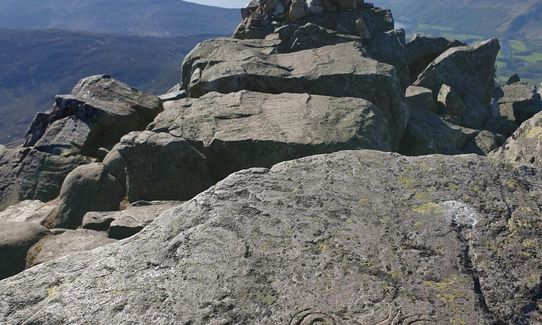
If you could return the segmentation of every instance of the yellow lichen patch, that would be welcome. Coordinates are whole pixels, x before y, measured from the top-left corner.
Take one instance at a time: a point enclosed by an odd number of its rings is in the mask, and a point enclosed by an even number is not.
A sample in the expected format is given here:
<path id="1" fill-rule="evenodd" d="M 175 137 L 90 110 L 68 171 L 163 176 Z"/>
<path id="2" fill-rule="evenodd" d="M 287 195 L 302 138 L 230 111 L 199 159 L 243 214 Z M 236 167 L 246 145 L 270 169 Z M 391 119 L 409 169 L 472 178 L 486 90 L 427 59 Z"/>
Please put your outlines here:
<path id="1" fill-rule="evenodd" d="M 48 298 L 50 298 L 54 297 L 58 294 L 59 288 L 58 286 L 52 286 L 54 287 L 47 288 L 47 294 Z"/>
<path id="2" fill-rule="evenodd" d="M 542 127 L 538 126 L 536 126 L 532 128 L 526 133 L 526 137 L 529 139 L 533 139 L 542 136 Z"/>
<path id="3" fill-rule="evenodd" d="M 415 184 L 415 180 L 414 179 L 407 176 L 408 175 L 400 174 L 397 179 L 398 183 L 406 187 L 410 187 L 414 185 Z"/>
<path id="4" fill-rule="evenodd" d="M 535 250 L 539 248 L 540 244 L 537 240 L 531 239 L 527 239 L 522 242 L 522 247 L 525 249 L 535 249 Z"/>
<path id="5" fill-rule="evenodd" d="M 416 213 L 427 215 L 432 214 L 438 214 L 442 213 L 442 208 L 437 204 L 433 202 L 430 202 L 423 204 L 412 209 Z"/>
<path id="6" fill-rule="evenodd" d="M 461 285 L 464 281 L 456 275 L 447 278 L 440 282 L 430 281 L 426 281 L 422 284 L 427 287 L 436 291 L 435 296 L 439 300 L 447 306 L 452 312 L 456 313 L 461 311 L 462 305 L 459 300 L 465 299 L 465 293 L 461 289 Z"/>
<path id="7" fill-rule="evenodd" d="M 465 320 L 459 317 L 454 317 L 449 320 L 450 324 L 459 325 L 463 325 L 467 324 Z"/>
<path id="8" fill-rule="evenodd" d="M 415 197 L 414 195 L 415 199 L 416 199 L 423 202 L 428 201 L 430 197 L 430 194 L 427 192 L 416 192 Z"/>
<path id="9" fill-rule="evenodd" d="M 520 185 L 516 180 L 512 179 L 509 179 L 505 182 L 505 186 L 511 189 L 515 189 L 520 187 Z"/>
<path id="10" fill-rule="evenodd" d="M 382 216 L 384 217 L 380 218 L 380 223 L 383 225 L 387 225 L 391 223 L 391 218 L 388 216 Z"/>
<path id="11" fill-rule="evenodd" d="M 260 297 L 261 302 L 267 305 L 272 305 L 276 303 L 277 301 L 277 299 L 275 295 L 271 294 L 266 294 Z"/>
<path id="12" fill-rule="evenodd" d="M 320 240 L 317 244 L 316 242 L 316 247 L 320 252 L 321 253 L 327 253 L 331 252 L 332 248 L 332 247 L 331 243 L 329 239 L 321 241 Z"/>

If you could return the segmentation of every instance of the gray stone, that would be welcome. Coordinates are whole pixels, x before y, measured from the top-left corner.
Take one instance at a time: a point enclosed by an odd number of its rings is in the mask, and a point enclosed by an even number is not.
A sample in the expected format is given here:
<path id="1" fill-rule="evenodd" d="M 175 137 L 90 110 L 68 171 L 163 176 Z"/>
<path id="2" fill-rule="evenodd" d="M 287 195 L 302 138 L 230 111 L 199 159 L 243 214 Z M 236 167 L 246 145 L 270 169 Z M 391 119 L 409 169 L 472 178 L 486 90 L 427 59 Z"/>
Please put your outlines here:
<path id="1" fill-rule="evenodd" d="M 272 54 L 275 50 L 269 41 L 261 42 L 259 47 L 253 47 L 254 41 L 248 43 L 238 40 L 221 38 L 204 42 L 194 49 L 185 59 L 183 66 L 183 84 L 190 97 L 199 97 L 210 92 L 230 93 L 242 90 L 270 93 L 306 93 L 326 96 L 363 98 L 377 106 L 395 121 L 395 127 L 400 134 L 408 121 L 408 114 L 404 104 L 402 87 L 392 66 L 363 57 L 363 49 L 359 43 L 351 42 L 285 54 Z"/>
<path id="2" fill-rule="evenodd" d="M 45 202 L 53 200 L 58 196 L 62 184 L 67 174 L 80 165 L 87 164 L 91 162 L 89 158 L 81 156 L 63 156 L 55 155 L 43 152 L 30 148 L 15 148 L 11 149 L 0 150 L 0 211 L 23 200 L 39 200 Z"/>
<path id="3" fill-rule="evenodd" d="M 248 167 L 270 167 L 276 163 L 320 153 L 327 153 L 341 150 L 367 148 L 388 151 L 396 150 L 400 136 L 394 126 L 394 120 L 383 111 L 366 100 L 346 97 L 342 98 L 303 94 L 268 94 L 243 91 L 229 94 L 210 93 L 197 99 L 179 100 L 177 108 L 162 112 L 148 128 L 155 132 L 168 132 L 176 137 L 183 138 L 193 143 L 203 143 L 204 149 L 211 175 L 215 181 L 222 179 L 231 173 Z"/>
<path id="4" fill-rule="evenodd" d="M 447 324 L 452 321 L 468 324 L 536 324 L 542 316 L 538 307 L 542 257 L 540 197 L 542 193 L 542 175 L 537 169 L 529 172 L 474 155 L 451 157 L 441 155 L 411 158 L 375 151 L 346 151 L 330 155 L 316 156 L 279 164 L 271 169 L 253 169 L 237 173 L 178 208 L 167 211 L 138 235 L 124 241 L 47 263 L 0 282 L 0 323 L 95 324 L 120 324 L 130 322 L 160 324 L 214 324 L 221 323 L 254 324 L 373 324 L 412 323 Z"/>
<path id="5" fill-rule="evenodd" d="M 212 184 L 208 172 L 206 159 L 204 155 L 183 138 L 166 133 L 156 133 L 148 131 L 133 132 L 122 138 L 120 143 L 116 147 L 126 164 L 127 196 L 129 202 L 134 202 L 142 200 L 150 201 L 155 200 L 176 200 L 181 201 L 189 199 L 208 188 Z"/>
<path id="6" fill-rule="evenodd" d="M 0 213 L 0 222 L 32 222 L 40 224 L 44 224 L 55 214 L 57 206 L 55 202 L 45 203 L 38 200 L 26 200 L 9 207 Z"/>
<path id="7" fill-rule="evenodd" d="M 44 237 L 32 246 L 28 251 L 26 269 L 43 263 L 61 258 L 72 254 L 91 250 L 115 242 L 115 240 L 108 238 L 105 233 L 83 229 L 76 230 L 66 230 L 61 233 L 48 235 Z"/>
<path id="8" fill-rule="evenodd" d="M 499 115 L 516 124 L 519 125 L 529 119 L 542 110 L 542 101 L 540 96 L 537 91 L 538 91 L 537 87 L 521 82 L 517 82 L 512 84 L 502 87 L 502 97 L 498 99 Z"/>
<path id="9" fill-rule="evenodd" d="M 47 235 L 48 231 L 45 227 L 36 223 L 20 222 L 0 222 L 0 280 L 1 280 L 14 275 L 24 270 L 26 263 L 26 258 L 27 252 L 33 244 L 40 240 L 43 236 Z"/>
<path id="10" fill-rule="evenodd" d="M 399 152 L 409 156 L 425 155 L 438 153 L 439 154 L 454 155 L 463 153 L 463 149 L 468 143 L 472 139 L 477 135 L 478 131 L 460 126 L 449 122 L 432 112 L 427 110 L 412 108 L 409 122 L 399 146 Z"/>
<path id="11" fill-rule="evenodd" d="M 163 212 L 182 203 L 177 201 L 140 201 L 128 206 L 125 210 L 120 211 L 98 212 L 88 212 L 83 219 L 82 228 L 100 231 L 108 231 L 110 238 L 123 239 L 131 236 L 137 233 L 154 220 Z"/>
<path id="12" fill-rule="evenodd" d="M 132 206 L 114 216 L 114 220 L 110 224 L 108 234 L 110 238 L 121 239 L 127 238 L 136 234 L 153 221 L 163 212 L 181 204 L 182 203 L 173 201 L 169 202 L 151 202 L 147 205 L 138 202 L 139 205 Z"/>
<path id="13" fill-rule="evenodd" d="M 467 97 L 471 97 L 476 100 L 482 105 L 489 106 L 493 94 L 494 84 L 494 74 L 496 57 L 500 49 L 499 43 L 497 39 L 492 39 L 469 46 L 454 47 L 446 51 L 438 57 L 422 72 L 414 83 L 415 86 L 421 86 L 431 89 L 436 96 L 444 83 L 454 88 L 466 103 Z"/>
<path id="14" fill-rule="evenodd" d="M 435 103 L 433 94 L 431 90 L 423 87 L 410 86 L 406 90 L 405 99 L 406 103 L 410 110 L 425 110 L 429 111 L 436 112 L 437 110 Z"/>
<path id="15" fill-rule="evenodd" d="M 30 128 L 25 146 L 33 146 L 39 150 L 58 155 L 70 155 L 79 154 L 96 157 L 99 148 L 114 145 L 125 134 L 131 131 L 144 129 L 149 122 L 162 110 L 161 102 L 158 97 L 147 95 L 109 77 L 100 75 L 86 78 L 80 81 L 74 88 L 71 95 L 57 96 L 55 105 L 49 115 L 47 127 L 43 127 L 42 123 L 32 122 L 40 127 Z"/>
<path id="16" fill-rule="evenodd" d="M 121 202 L 125 195 L 124 188 L 115 177 L 109 174 L 107 168 L 102 163 L 93 163 L 76 168 L 67 176 L 62 186 L 58 211 L 54 226 L 58 228 L 75 228 L 81 225 L 83 217 L 87 211 L 103 211 L 118 210 Z"/>
<path id="17" fill-rule="evenodd" d="M 405 54 L 410 74 L 410 82 L 414 82 L 418 77 L 421 72 L 425 70 L 430 63 L 447 50 L 453 47 L 463 46 L 467 45 L 456 40 L 452 41 L 446 39 L 442 37 L 429 37 L 416 34 L 409 42 L 406 43 L 405 50 Z"/>
<path id="18" fill-rule="evenodd" d="M 499 147 L 504 143 L 504 137 L 493 133 L 489 131 L 483 130 L 475 137 L 470 141 L 464 149 L 465 153 L 473 153 L 481 155 L 488 155 L 490 152 Z"/>
<path id="19" fill-rule="evenodd" d="M 489 155 L 492 158 L 505 161 L 512 163 L 527 164 L 533 165 L 538 167 L 542 167 L 542 112 L 541 112 L 522 124 L 516 132 L 509 138 L 503 146 Z"/>

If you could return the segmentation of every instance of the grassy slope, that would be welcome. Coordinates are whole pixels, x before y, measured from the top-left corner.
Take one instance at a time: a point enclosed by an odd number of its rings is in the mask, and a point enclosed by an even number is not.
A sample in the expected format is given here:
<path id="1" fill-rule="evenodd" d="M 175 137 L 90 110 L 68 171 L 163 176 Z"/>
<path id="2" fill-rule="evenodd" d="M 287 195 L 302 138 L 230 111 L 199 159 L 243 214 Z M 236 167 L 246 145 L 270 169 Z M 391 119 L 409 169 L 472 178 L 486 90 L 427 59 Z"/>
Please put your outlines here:
<path id="1" fill-rule="evenodd" d="M 110 74 L 134 87 L 160 94 L 179 81 L 179 65 L 184 55 L 207 36 L 192 36 L 172 38 L 160 38 L 87 33 L 56 30 L 28 31 L 0 29 L 0 110 L 0 143 L 6 143 L 21 137 L 36 112 L 49 109 L 54 99 L 54 94 L 68 93 L 79 79 L 94 74 Z"/>

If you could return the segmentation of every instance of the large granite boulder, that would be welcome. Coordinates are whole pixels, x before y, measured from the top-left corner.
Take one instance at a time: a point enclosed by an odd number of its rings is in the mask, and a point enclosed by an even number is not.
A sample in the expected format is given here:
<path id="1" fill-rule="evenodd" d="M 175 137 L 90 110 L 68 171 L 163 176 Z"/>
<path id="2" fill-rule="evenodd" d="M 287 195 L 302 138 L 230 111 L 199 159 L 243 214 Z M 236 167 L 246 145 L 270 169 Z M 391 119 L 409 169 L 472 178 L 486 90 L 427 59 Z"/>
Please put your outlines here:
<path id="1" fill-rule="evenodd" d="M 474 45 L 455 47 L 449 49 L 435 59 L 418 77 L 414 84 L 416 86 L 421 86 L 431 89 L 436 97 L 444 83 L 455 89 L 465 102 L 470 100 L 474 100 L 485 106 L 489 106 L 494 90 L 494 78 L 496 57 L 500 49 L 499 43 L 497 39 L 491 39 Z"/>
<path id="2" fill-rule="evenodd" d="M 61 258 L 71 254 L 87 251 L 109 244 L 114 243 L 116 240 L 109 238 L 106 233 L 90 230 L 83 229 L 73 230 L 66 230 L 54 229 L 50 235 L 44 237 L 36 243 L 28 250 L 26 262 L 26 269 L 43 263 Z"/>
<path id="3" fill-rule="evenodd" d="M 245 41 L 223 38 L 206 41 L 197 46 L 185 59 L 183 65 L 182 82 L 190 97 L 199 97 L 210 92 L 230 93 L 245 90 L 268 93 L 303 93 L 339 97 L 353 97 L 366 99 L 384 111 L 394 122 L 394 126 L 400 133 L 406 125 L 408 118 L 403 99 L 402 87 L 392 66 L 364 57 L 364 51 L 360 43 L 352 42 L 284 54 L 273 54 L 275 50 L 270 41 Z"/>
<path id="4" fill-rule="evenodd" d="M 25 146 L 32 146 L 42 151 L 55 154 L 80 154 L 88 156 L 96 156 L 99 148 L 111 146 L 118 142 L 123 135 L 135 130 L 143 130 L 146 126 L 161 110 L 161 103 L 158 97 L 145 94 L 107 76 L 101 75 L 86 78 L 80 81 L 74 88 L 71 95 L 57 96 L 55 104 L 51 112 L 38 114 L 28 132 Z"/>
<path id="5" fill-rule="evenodd" d="M 542 167 L 542 112 L 541 112 L 522 124 L 518 130 L 509 138 L 503 146 L 490 154 L 492 158 L 515 163 L 532 165 Z"/>
<path id="6" fill-rule="evenodd" d="M 341 150 L 366 148 L 387 151 L 395 150 L 401 135 L 394 125 L 395 120 L 378 107 L 363 99 L 347 97 L 342 98 L 304 94 L 269 94 L 246 91 L 228 94 L 210 93 L 197 99 L 187 99 L 178 101 L 176 106 L 160 114 L 148 128 L 155 132 L 167 132 L 176 137 L 183 138 L 193 143 L 203 143 L 204 149 L 211 175 L 215 181 L 222 179 L 231 173 L 248 167 L 270 167 L 279 162 L 320 153 L 327 153 Z"/>
<path id="7" fill-rule="evenodd" d="M 453 47 L 463 46 L 467 45 L 457 40 L 451 41 L 442 37 L 431 37 L 415 34 L 413 38 L 408 42 L 406 43 L 405 50 L 405 54 L 408 65 L 410 76 L 410 82 L 414 82 L 418 78 L 419 74 L 427 68 L 430 63 L 447 50 Z"/>
<path id="8" fill-rule="evenodd" d="M 48 234 L 48 230 L 43 226 L 36 223 L 18 222 L 0 222 L 0 280 L 7 278 L 20 272 L 25 269 L 27 253 L 31 246 Z M 2 323 L 6 323 L 4 320 Z"/>
<path id="9" fill-rule="evenodd" d="M 391 324 L 396 323 L 449 324 L 537 324 L 542 318 L 539 310 L 542 261 L 540 197 L 542 193 L 542 175 L 539 170 L 516 169 L 478 156 L 430 156 L 413 158 L 373 151 L 346 151 L 330 155 L 315 156 L 279 164 L 270 169 L 251 169 L 234 174 L 184 205 L 166 212 L 136 236 L 121 242 L 47 263 L 0 282 L 0 323 L 69 323 L 118 324 L 130 322 L 161 324 L 207 324 L 228 323 L 251 324 Z"/>
<path id="10" fill-rule="evenodd" d="M 57 197 L 60 192 L 61 186 L 65 178 L 72 170 L 81 165 L 90 163 L 91 159 L 81 155 L 71 156 L 56 155 L 44 152 L 31 148 L 0 148 L 0 211 L 23 200 L 39 200 L 45 202 L 51 201 Z"/>
<path id="11" fill-rule="evenodd" d="M 112 175 L 108 171 L 106 165 L 99 163 L 93 163 L 87 165 L 81 166 L 73 170 L 66 178 L 62 186 L 60 194 L 58 212 L 53 225 L 57 228 L 75 228 L 81 225 L 83 217 L 88 211 L 105 211 L 118 210 L 121 202 L 126 195 L 124 190 L 124 186 Z"/>
<path id="12" fill-rule="evenodd" d="M 181 137 L 163 132 L 159 133 L 144 131 L 130 133 L 122 138 L 120 142 L 112 151 L 118 151 L 125 165 L 126 175 L 127 197 L 129 202 L 161 200 L 174 200 L 181 201 L 190 199 L 212 185 L 208 171 L 206 157 L 198 150 L 202 145 L 194 142 L 190 143 Z"/>

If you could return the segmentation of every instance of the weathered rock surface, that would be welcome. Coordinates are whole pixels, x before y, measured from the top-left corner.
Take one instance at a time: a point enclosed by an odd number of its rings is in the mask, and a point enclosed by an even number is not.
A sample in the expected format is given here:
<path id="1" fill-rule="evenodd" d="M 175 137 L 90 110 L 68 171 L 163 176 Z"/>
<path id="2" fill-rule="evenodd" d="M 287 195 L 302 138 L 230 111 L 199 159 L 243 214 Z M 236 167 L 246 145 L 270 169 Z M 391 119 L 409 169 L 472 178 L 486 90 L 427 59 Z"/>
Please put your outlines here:
<path id="1" fill-rule="evenodd" d="M 157 218 L 161 213 L 183 203 L 175 201 L 156 201 L 150 202 L 144 201 L 140 201 L 131 205 L 123 211 L 111 212 L 89 212 L 84 217 L 82 227 L 88 229 L 92 229 L 100 231 L 108 231 L 109 238 L 123 239 L 131 236 L 139 232 L 146 226 Z"/>
<path id="2" fill-rule="evenodd" d="M 500 49 L 499 43 L 497 39 L 492 39 L 469 46 L 454 47 L 447 50 L 433 61 L 418 77 L 414 85 L 428 88 L 432 90 L 436 97 L 442 85 L 446 84 L 454 88 L 465 102 L 469 99 L 478 101 L 482 105 L 486 106 L 490 104 L 494 88 L 494 73 L 496 57 Z"/>
<path id="3" fill-rule="evenodd" d="M 9 207 L 0 213 L 0 222 L 32 222 L 40 224 L 45 223 L 48 219 L 52 218 L 56 210 L 57 206 L 54 202 L 47 203 L 37 200 L 26 200 Z"/>
<path id="4" fill-rule="evenodd" d="M 436 107 L 433 94 L 431 90 L 423 87 L 410 86 L 406 90 L 405 99 L 407 106 L 411 110 L 425 110 L 437 113 L 437 107 Z"/>
<path id="5" fill-rule="evenodd" d="M 204 149 L 211 175 L 215 181 L 222 179 L 233 172 L 250 167 L 270 167 L 279 162 L 321 153 L 327 153 L 341 150 L 366 148 L 387 151 L 396 150 L 400 135 L 393 126 L 394 120 L 389 118 L 382 110 L 365 100 L 357 98 L 342 98 L 303 94 L 268 94 L 242 91 L 229 94 L 210 93 L 195 100 L 189 99 L 179 101 L 176 107 L 161 113 L 148 128 L 155 132 L 166 132 L 194 143 L 203 143 Z"/>
<path id="6" fill-rule="evenodd" d="M 27 252 L 29 248 L 43 237 L 48 234 L 48 230 L 43 226 L 36 223 L 22 222 L 0 222 L 0 280 L 21 272 L 25 268 Z"/>
<path id="7" fill-rule="evenodd" d="M 91 230 L 81 229 L 76 230 L 69 230 L 61 231 L 57 234 L 51 234 L 42 238 L 29 249 L 27 256 L 27 262 L 26 267 L 29 268 L 43 263 L 61 258 L 71 254 L 87 251 L 115 242 L 115 240 L 107 237 L 107 234 Z"/>
<path id="8" fill-rule="evenodd" d="M 542 100 L 538 92 L 538 88 L 523 82 L 517 82 L 512 84 L 503 86 L 502 89 L 502 97 L 498 99 L 499 115 L 519 125 L 529 119 L 542 110 Z"/>
<path id="9" fill-rule="evenodd" d="M 89 158 L 82 156 L 63 156 L 55 155 L 43 152 L 30 148 L 9 148 L 0 149 L 0 211 L 23 200 L 39 200 L 45 202 L 51 201 L 57 197 L 60 191 L 61 185 L 68 173 L 77 167 L 92 162 Z"/>
<path id="10" fill-rule="evenodd" d="M 521 125 L 519 129 L 510 137 L 502 147 L 490 154 L 491 158 L 507 161 L 514 163 L 526 164 L 530 164 L 535 166 L 542 167 L 542 113 L 539 113 Z"/>
<path id="11" fill-rule="evenodd" d="M 129 202 L 161 200 L 175 200 L 179 201 L 188 200 L 212 185 L 208 171 L 206 157 L 195 147 L 183 138 L 167 133 L 156 133 L 148 131 L 133 132 L 123 137 L 120 142 L 113 150 L 118 151 L 126 165 L 127 198 Z"/>
<path id="12" fill-rule="evenodd" d="M 269 324 L 302 324 L 317 321 L 333 324 L 423 323 L 427 324 L 456 322 L 468 324 L 535 324 L 541 322 L 540 299 L 542 257 L 540 197 L 542 193 L 542 174 L 536 169 L 518 169 L 477 156 L 432 156 L 412 158 L 372 151 L 347 151 L 330 155 L 310 157 L 277 165 L 270 170 L 254 169 L 237 173 L 178 208 L 166 212 L 136 236 L 121 242 L 45 264 L 0 282 L 0 323 L 78 323 L 117 324 L 129 322 L 161 324 L 207 324 L 220 323 Z"/>
<path id="13" fill-rule="evenodd" d="M 66 177 L 61 190 L 58 211 L 54 224 L 55 228 L 75 228 L 81 225 L 83 217 L 88 211 L 105 211 L 118 210 L 121 202 L 125 195 L 124 186 L 113 176 L 109 174 L 106 165 L 99 163 L 86 164 L 75 169 Z"/>
<path id="14" fill-rule="evenodd" d="M 455 155 L 464 153 L 463 148 L 478 134 L 477 130 L 467 128 L 448 122 L 445 119 L 426 109 L 413 107 L 411 110 L 411 115 L 410 119 L 399 146 L 399 152 L 405 155 L 412 156 L 434 154 L 436 153 L 450 155 Z"/>
<path id="15" fill-rule="evenodd" d="M 107 76 L 100 75 L 86 78 L 80 81 L 74 88 L 71 95 L 57 96 L 55 105 L 46 118 L 41 114 L 37 116 L 28 132 L 27 139 L 25 146 L 33 146 L 41 151 L 57 154 L 80 154 L 88 156 L 96 156 L 98 148 L 115 145 L 123 135 L 135 130 L 142 130 L 161 111 L 161 103 L 159 98 L 145 94 Z"/>
<path id="16" fill-rule="evenodd" d="M 419 74 L 425 70 L 431 62 L 447 50 L 453 47 L 463 46 L 467 45 L 456 40 L 451 41 L 441 37 L 429 37 L 416 34 L 410 41 L 406 43 L 405 50 L 406 59 L 408 63 L 408 67 L 410 75 L 410 81 L 413 82 L 418 78 Z"/>
<path id="17" fill-rule="evenodd" d="M 245 41 L 221 38 L 203 42 L 186 57 L 183 66 L 182 82 L 190 97 L 199 97 L 210 92 L 230 93 L 245 90 L 268 93 L 303 93 L 339 97 L 353 97 L 366 99 L 384 111 L 395 121 L 394 126 L 400 132 L 405 128 L 408 118 L 403 99 L 402 87 L 392 66 L 364 57 L 362 45 L 356 42 L 352 42 L 284 54 L 273 54 L 275 49 L 270 41 Z"/>

